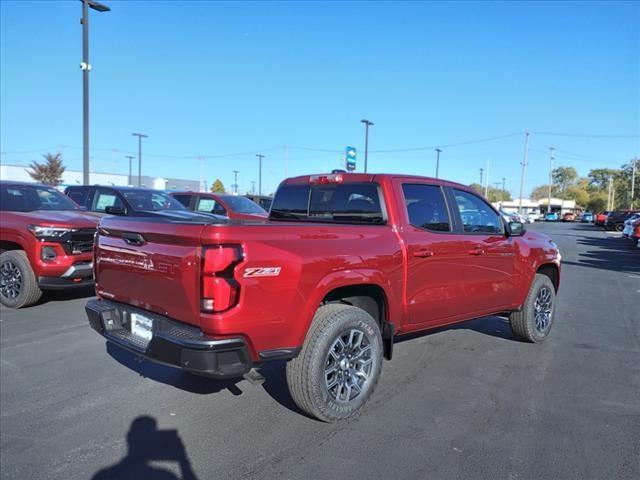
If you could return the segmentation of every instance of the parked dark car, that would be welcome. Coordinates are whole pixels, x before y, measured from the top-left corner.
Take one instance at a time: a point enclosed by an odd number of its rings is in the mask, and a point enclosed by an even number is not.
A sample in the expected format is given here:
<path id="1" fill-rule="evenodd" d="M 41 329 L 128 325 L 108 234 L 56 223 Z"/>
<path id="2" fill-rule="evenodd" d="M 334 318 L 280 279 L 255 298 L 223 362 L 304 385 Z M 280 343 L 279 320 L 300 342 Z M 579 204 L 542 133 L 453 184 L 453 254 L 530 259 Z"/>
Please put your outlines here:
<path id="1" fill-rule="evenodd" d="M 270 210 L 273 197 L 263 195 L 247 194 L 243 196 L 251 200 L 262 207 L 268 212 Z"/>
<path id="2" fill-rule="evenodd" d="M 604 226 L 606 230 L 615 231 L 619 231 L 621 232 L 624 228 L 624 222 L 630 217 L 638 211 L 624 210 L 626 211 L 614 211 L 610 212 L 605 221 Z"/>
<path id="3" fill-rule="evenodd" d="M 247 198 L 242 196 L 204 192 L 171 192 L 170 195 L 181 203 L 190 210 L 203 213 L 212 213 L 233 219 L 252 220 L 265 220 L 268 216 L 268 212 L 259 205 Z"/>

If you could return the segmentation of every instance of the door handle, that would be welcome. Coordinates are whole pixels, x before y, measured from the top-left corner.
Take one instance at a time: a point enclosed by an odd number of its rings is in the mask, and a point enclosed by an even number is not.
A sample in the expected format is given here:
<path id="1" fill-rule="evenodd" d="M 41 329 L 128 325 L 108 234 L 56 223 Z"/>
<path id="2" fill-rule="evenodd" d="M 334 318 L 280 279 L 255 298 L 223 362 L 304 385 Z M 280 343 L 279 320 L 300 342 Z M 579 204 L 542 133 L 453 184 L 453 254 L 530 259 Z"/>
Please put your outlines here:
<path id="1" fill-rule="evenodd" d="M 414 257 L 425 258 L 431 257 L 435 254 L 432 251 L 428 250 L 418 250 L 412 253 Z"/>
<path id="2" fill-rule="evenodd" d="M 473 249 L 468 252 L 471 255 L 477 256 L 484 255 L 485 252 L 484 249 L 478 248 L 477 249 Z"/>

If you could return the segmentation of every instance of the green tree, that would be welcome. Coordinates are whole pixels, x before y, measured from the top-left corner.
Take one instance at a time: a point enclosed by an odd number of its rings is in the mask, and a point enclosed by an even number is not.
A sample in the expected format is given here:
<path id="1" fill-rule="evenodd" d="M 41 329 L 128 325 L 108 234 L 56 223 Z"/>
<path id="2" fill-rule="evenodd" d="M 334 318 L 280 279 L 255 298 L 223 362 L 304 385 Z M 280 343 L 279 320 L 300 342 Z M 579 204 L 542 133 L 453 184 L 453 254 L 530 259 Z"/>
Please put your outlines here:
<path id="1" fill-rule="evenodd" d="M 569 187 L 573 185 L 578 177 L 578 174 L 575 168 L 571 167 L 565 167 L 561 166 L 552 170 L 551 176 L 552 178 L 552 184 L 558 188 L 560 195 L 564 194 L 568 189 Z"/>
<path id="2" fill-rule="evenodd" d="M 590 194 L 590 198 L 586 205 L 586 209 L 591 212 L 596 213 L 602 212 L 606 209 L 607 205 L 607 194 L 600 192 Z"/>
<path id="3" fill-rule="evenodd" d="M 541 185 L 533 189 L 531 195 L 531 199 L 535 201 L 548 198 L 549 190 L 549 185 Z M 552 184 L 552 188 L 551 195 L 552 197 L 557 198 L 560 193 L 558 187 Z"/>
<path id="4" fill-rule="evenodd" d="M 491 202 L 508 201 L 513 200 L 509 191 L 496 188 L 492 187 L 488 187 L 488 200 Z M 484 187 L 477 183 L 473 183 L 469 185 L 469 186 L 476 191 L 482 195 L 484 195 L 485 191 Z"/>
<path id="5" fill-rule="evenodd" d="M 216 179 L 211 188 L 211 192 L 214 193 L 226 193 L 226 191 L 224 185 L 220 179 Z"/>
<path id="6" fill-rule="evenodd" d="M 40 183 L 53 186 L 57 186 L 61 184 L 63 174 L 66 168 L 63 164 L 61 154 L 59 152 L 55 154 L 49 153 L 42 155 L 45 160 L 43 163 L 32 161 L 29 166 L 32 170 L 27 172 L 33 179 Z"/>

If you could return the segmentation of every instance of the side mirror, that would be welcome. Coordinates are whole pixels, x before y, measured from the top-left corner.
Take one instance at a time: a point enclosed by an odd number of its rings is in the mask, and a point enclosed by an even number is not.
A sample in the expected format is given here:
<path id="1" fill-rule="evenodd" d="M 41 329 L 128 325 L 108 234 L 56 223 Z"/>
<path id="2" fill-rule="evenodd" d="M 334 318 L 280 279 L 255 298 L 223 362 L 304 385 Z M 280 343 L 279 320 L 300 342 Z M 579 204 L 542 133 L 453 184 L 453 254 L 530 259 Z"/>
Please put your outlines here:
<path id="1" fill-rule="evenodd" d="M 523 236 L 526 230 L 524 224 L 520 222 L 510 221 L 507 225 L 507 231 L 509 236 Z"/>
<path id="2" fill-rule="evenodd" d="M 112 215 L 119 215 L 121 216 L 126 215 L 126 211 L 124 208 L 115 206 L 108 206 L 104 209 L 106 213 Z"/>

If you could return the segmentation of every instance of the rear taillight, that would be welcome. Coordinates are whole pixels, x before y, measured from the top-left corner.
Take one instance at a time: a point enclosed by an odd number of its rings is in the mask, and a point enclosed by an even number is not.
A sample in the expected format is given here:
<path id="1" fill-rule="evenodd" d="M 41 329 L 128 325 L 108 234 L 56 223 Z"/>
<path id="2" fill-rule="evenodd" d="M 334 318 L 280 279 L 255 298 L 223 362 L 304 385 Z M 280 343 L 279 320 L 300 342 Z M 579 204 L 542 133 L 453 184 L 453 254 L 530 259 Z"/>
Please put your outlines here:
<path id="1" fill-rule="evenodd" d="M 309 178 L 309 184 L 323 184 L 342 183 L 344 179 L 343 175 L 340 173 L 336 173 L 334 174 L 329 174 L 311 175 Z"/>
<path id="2" fill-rule="evenodd" d="M 236 305 L 239 297 L 239 285 L 234 278 L 233 273 L 234 268 L 242 259 L 242 252 L 239 246 L 220 245 L 203 249 L 202 263 L 201 302 L 201 310 L 208 313 L 225 311 Z"/>

